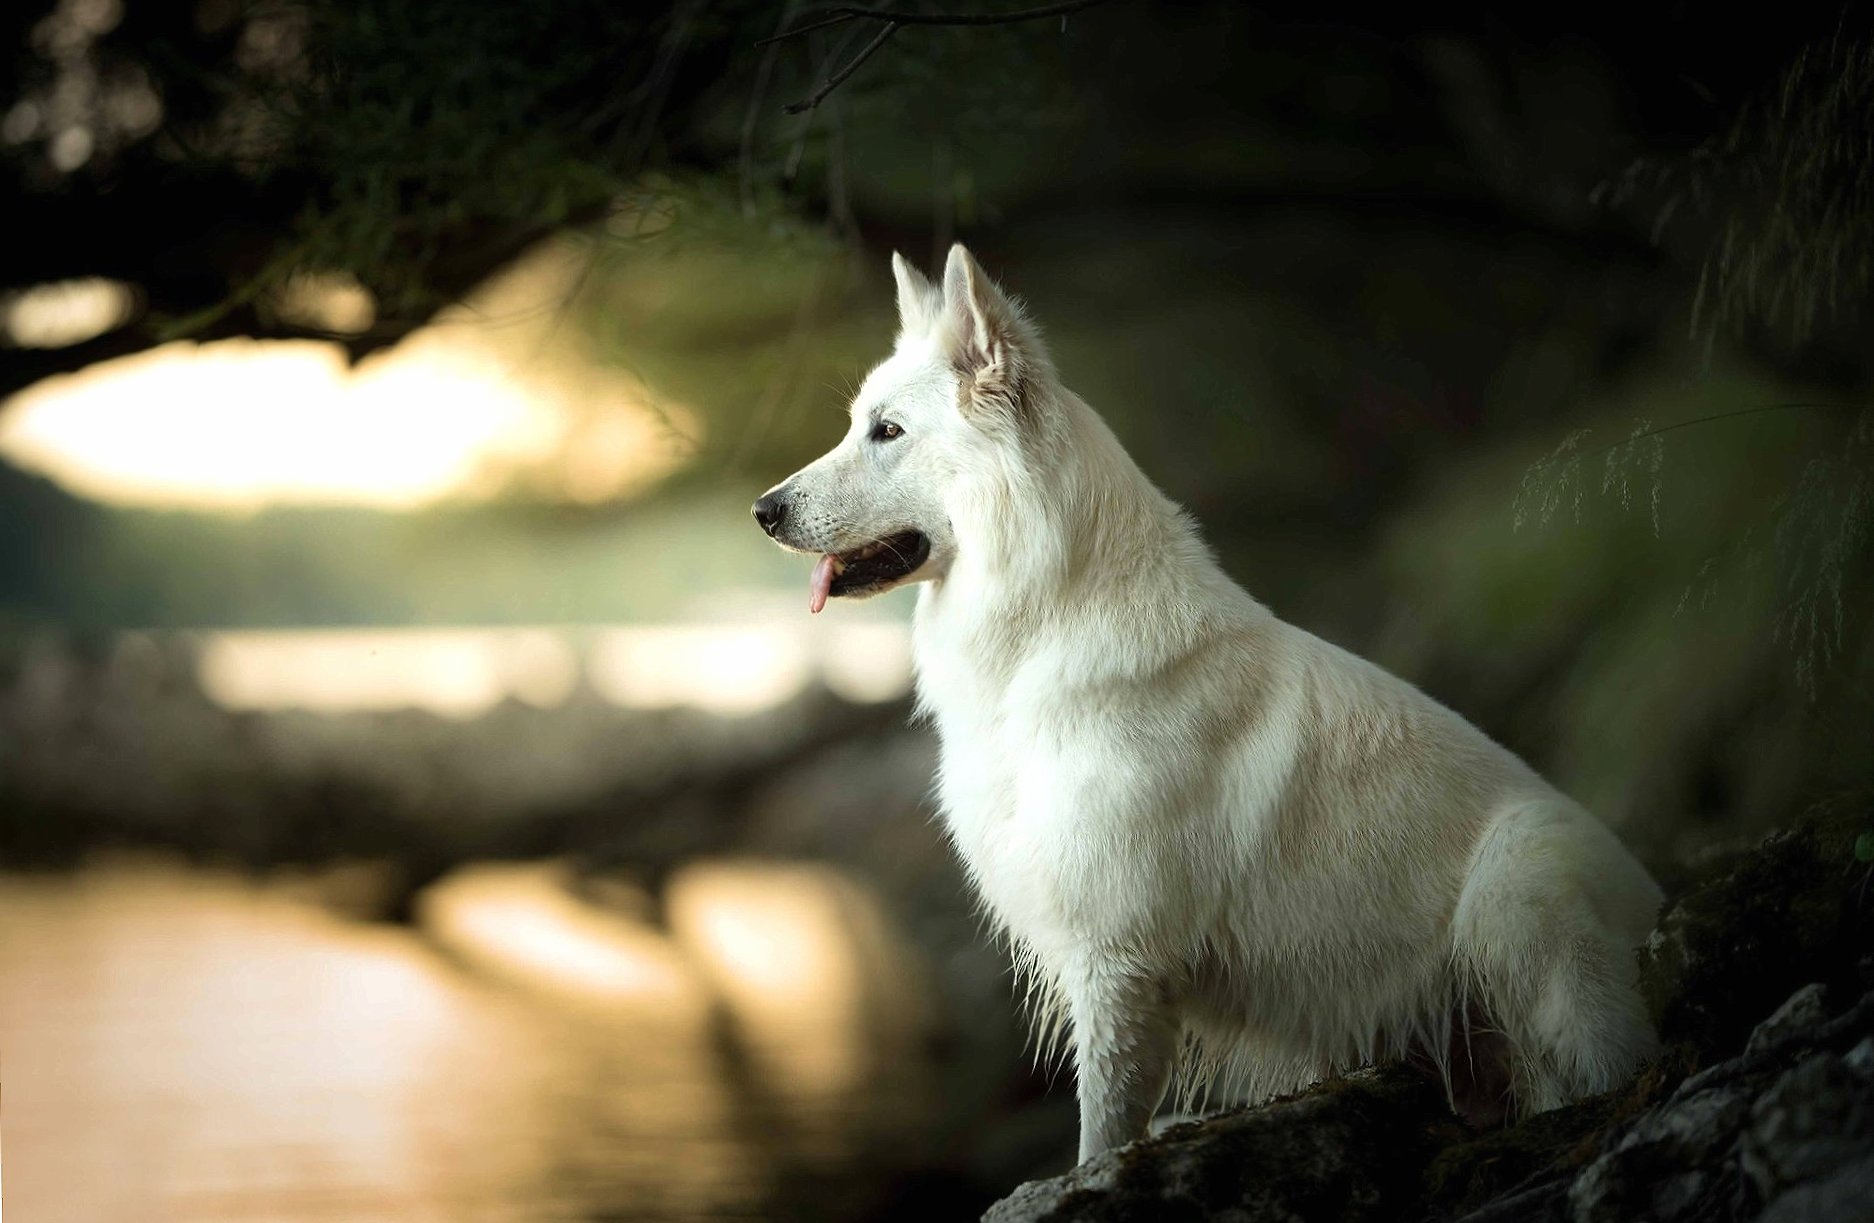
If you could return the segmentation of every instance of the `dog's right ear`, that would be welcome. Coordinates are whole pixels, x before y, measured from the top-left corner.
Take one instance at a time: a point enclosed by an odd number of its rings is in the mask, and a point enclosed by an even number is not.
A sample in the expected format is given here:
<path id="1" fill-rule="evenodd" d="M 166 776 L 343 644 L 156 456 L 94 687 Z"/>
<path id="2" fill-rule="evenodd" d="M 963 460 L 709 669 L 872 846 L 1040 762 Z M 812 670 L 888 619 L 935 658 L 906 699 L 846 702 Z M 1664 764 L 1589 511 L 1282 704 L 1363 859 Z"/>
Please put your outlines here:
<path id="1" fill-rule="evenodd" d="M 937 290 L 930 280 L 899 253 L 895 251 L 892 256 L 892 267 L 897 287 L 897 302 L 902 334 L 921 335 L 929 331 L 937 317 L 939 305 Z"/>
<path id="2" fill-rule="evenodd" d="M 951 362 L 962 381 L 966 411 L 973 406 L 1000 404 L 1014 416 L 1024 401 L 1028 382 L 1042 358 L 1039 342 L 1019 307 L 989 277 L 961 243 L 952 246 L 945 270 L 939 329 Z"/>

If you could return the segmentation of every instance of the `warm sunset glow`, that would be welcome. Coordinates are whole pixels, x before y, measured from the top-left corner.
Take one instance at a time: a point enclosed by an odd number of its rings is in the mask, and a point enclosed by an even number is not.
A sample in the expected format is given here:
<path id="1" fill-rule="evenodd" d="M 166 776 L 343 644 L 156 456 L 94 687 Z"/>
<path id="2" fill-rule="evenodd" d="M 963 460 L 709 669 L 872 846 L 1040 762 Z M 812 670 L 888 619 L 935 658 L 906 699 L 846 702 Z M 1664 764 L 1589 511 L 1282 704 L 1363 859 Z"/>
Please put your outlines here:
<path id="1" fill-rule="evenodd" d="M 592 662 L 593 685 L 609 699 L 626 706 L 648 708 L 696 704 L 724 713 L 750 712 L 776 704 L 799 691 L 810 677 L 810 659 L 803 635 L 780 627 L 650 626 L 607 631 L 596 644 Z"/>
<path id="2" fill-rule="evenodd" d="M 466 718 L 479 715 L 509 696 L 547 708 L 565 701 L 577 681 L 577 661 L 569 644 L 549 632 L 536 630 L 364 629 L 206 633 L 199 642 L 198 669 L 204 691 L 216 702 L 230 708 L 265 709 L 297 708 L 329 713 L 417 708 L 449 717 Z"/>
<path id="3" fill-rule="evenodd" d="M 597 692 L 618 704 L 636 708 L 692 706 L 724 714 L 750 713 L 782 703 L 817 678 L 845 699 L 869 702 L 893 699 L 908 693 L 911 681 L 909 630 L 905 624 L 890 622 L 823 624 L 798 617 L 793 621 L 736 625 L 634 626 L 603 631 L 592 646 L 588 664 L 590 679 Z"/>
<path id="4" fill-rule="evenodd" d="M 628 374 L 594 367 L 574 350 L 551 305 L 578 271 L 569 254 L 549 248 L 401 344 L 352 368 L 334 343 L 232 340 L 202 345 L 180 342 L 49 380 L 20 393 L 0 415 L 0 456 L 49 477 L 80 495 L 118 504 L 244 511 L 272 503 L 343 504 L 409 508 L 448 498 L 486 498 L 515 487 L 550 498 L 592 502 L 631 495 L 673 471 L 684 459 L 694 416 L 680 406 L 656 400 Z M 372 303 L 354 284 L 297 284 L 281 303 L 333 331 L 369 326 Z M 34 306 L 24 298 L 10 307 L 8 327 L 54 328 L 58 311 L 75 317 L 81 304 Z"/>
<path id="5" fill-rule="evenodd" d="M 816 679 L 847 700 L 876 703 L 905 695 L 911 683 L 909 628 L 900 622 L 830 623 L 800 618 L 798 623 L 589 627 L 233 630 L 196 635 L 198 679 L 209 698 L 230 709 L 302 709 L 326 713 L 418 709 L 453 718 L 475 718 L 509 697 L 542 709 L 564 704 L 583 680 L 610 703 L 637 709 L 688 707 L 731 716 L 758 712 L 792 699 Z"/>
<path id="6" fill-rule="evenodd" d="M 127 321 L 136 302 L 132 291 L 120 282 L 92 277 L 44 284 L 13 294 L 0 296 L 0 333 L 10 345 L 27 348 L 53 348 L 69 346 L 94 337 Z"/>
<path id="7" fill-rule="evenodd" d="M 352 277 L 338 274 L 304 274 L 291 279 L 274 295 L 273 308 L 290 322 L 339 334 L 359 334 L 369 329 L 376 319 L 376 304 L 372 295 Z"/>
<path id="8" fill-rule="evenodd" d="M 0 450 L 15 462 L 49 475 L 77 493 L 108 502 L 228 509 L 255 508 L 269 501 L 354 503 L 403 508 L 436 499 L 470 482 L 490 449 L 529 430 L 528 401 L 502 392 L 470 365 L 409 356 L 392 371 L 352 377 L 335 346 L 315 343 L 267 344 L 236 340 L 205 346 L 178 344 L 51 382 L 24 394 L 0 420 Z"/>

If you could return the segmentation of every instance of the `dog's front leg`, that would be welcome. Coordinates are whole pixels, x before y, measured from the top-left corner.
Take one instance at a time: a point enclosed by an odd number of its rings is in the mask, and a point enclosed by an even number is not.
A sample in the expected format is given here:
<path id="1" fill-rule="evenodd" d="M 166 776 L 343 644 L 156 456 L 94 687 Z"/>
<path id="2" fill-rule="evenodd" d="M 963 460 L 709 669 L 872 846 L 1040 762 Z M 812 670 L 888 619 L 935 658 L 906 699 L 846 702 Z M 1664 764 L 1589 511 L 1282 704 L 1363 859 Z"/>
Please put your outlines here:
<path id="1" fill-rule="evenodd" d="M 1166 1090 L 1177 1050 L 1179 1031 L 1176 1015 L 1161 981 L 1129 971 L 1116 960 L 1088 960 L 1064 975 L 1073 1026 L 1080 1113 L 1079 1160 L 1142 1137 Z"/>

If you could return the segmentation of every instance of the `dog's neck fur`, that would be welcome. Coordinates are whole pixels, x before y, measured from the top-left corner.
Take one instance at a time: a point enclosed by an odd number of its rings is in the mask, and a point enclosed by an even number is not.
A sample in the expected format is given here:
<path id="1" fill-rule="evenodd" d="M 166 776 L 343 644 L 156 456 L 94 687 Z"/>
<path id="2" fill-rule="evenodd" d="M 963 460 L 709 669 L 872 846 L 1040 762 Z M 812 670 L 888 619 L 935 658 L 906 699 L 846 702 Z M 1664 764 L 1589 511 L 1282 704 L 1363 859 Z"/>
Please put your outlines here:
<path id="1" fill-rule="evenodd" d="M 1077 617 L 1096 607 L 1107 617 L 1115 606 L 1127 608 L 1129 623 L 1156 622 L 1158 630 L 1117 639 L 1106 658 L 1088 658 L 1087 666 L 1130 670 L 1181 654 L 1219 626 L 1218 606 L 1261 610 L 1222 573 L 1189 517 L 1145 478 L 1102 418 L 1052 378 L 1031 383 L 1022 403 L 1024 440 L 1019 463 L 1047 465 L 1046 479 L 1025 478 L 1022 471 L 986 470 L 969 475 L 951 509 L 958 551 L 947 574 L 924 588 L 917 611 L 920 671 L 961 666 L 1004 679 L 1027 657 L 1073 627 Z M 1138 641 L 1153 641 L 1152 658 L 1141 657 Z"/>

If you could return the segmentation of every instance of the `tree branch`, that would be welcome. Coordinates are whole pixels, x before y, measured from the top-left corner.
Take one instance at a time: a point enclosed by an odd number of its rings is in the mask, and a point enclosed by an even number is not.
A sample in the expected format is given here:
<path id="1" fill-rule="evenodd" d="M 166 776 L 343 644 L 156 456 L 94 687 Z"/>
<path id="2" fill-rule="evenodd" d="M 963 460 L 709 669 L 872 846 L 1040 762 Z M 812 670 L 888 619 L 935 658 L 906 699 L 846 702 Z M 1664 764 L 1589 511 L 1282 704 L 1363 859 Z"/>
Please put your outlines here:
<path id="1" fill-rule="evenodd" d="M 887 22 L 872 39 L 841 68 L 822 83 L 809 98 L 784 106 L 784 114 L 799 114 L 814 109 L 835 89 L 848 78 L 896 32 L 898 25 L 893 22 Z"/>
<path id="2" fill-rule="evenodd" d="M 1065 2 L 994 14 L 917 13 L 849 6 L 834 8 L 824 17 L 761 39 L 755 45 L 759 47 L 852 20 L 871 20 L 903 25 L 947 26 L 968 27 L 1018 23 L 1054 16 L 1063 16 L 1102 4 L 1107 0 L 1069 0 Z"/>
<path id="3" fill-rule="evenodd" d="M 393 346 L 420 324 L 393 321 L 379 324 L 364 333 L 349 334 L 261 319 L 249 309 L 233 310 L 208 325 L 179 337 L 146 320 L 139 320 L 78 343 L 58 348 L 0 349 L 0 412 L 12 395 L 52 376 L 73 373 L 99 363 L 141 353 L 178 339 L 202 344 L 232 338 L 275 340 L 315 340 L 337 343 L 352 363 L 379 350 Z"/>
<path id="4" fill-rule="evenodd" d="M 1069 14 L 1094 7 L 1106 0 L 1067 0 L 1065 2 L 996 14 L 917 13 L 849 6 L 836 7 L 825 16 L 759 40 L 754 46 L 761 47 L 855 20 L 868 20 L 884 23 L 877 35 L 842 67 L 825 79 L 808 99 L 785 106 L 784 113 L 799 114 L 814 109 L 835 89 L 846 80 L 903 25 L 927 26 L 976 27 L 1017 23 Z"/>

